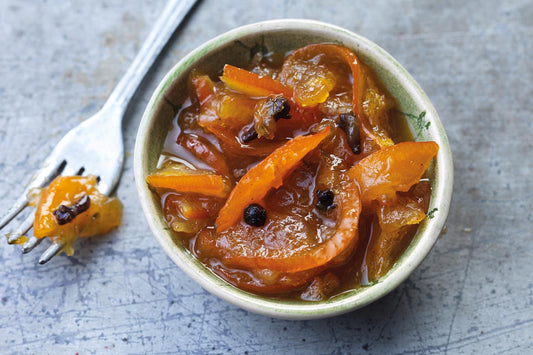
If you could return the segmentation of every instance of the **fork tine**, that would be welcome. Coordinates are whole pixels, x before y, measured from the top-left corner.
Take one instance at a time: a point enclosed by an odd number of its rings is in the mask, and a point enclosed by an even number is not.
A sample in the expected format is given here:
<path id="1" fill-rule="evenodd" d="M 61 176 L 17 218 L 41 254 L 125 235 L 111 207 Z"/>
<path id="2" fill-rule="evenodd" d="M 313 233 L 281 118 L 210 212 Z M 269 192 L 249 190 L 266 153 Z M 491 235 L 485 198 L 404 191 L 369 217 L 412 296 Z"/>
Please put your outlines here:
<path id="1" fill-rule="evenodd" d="M 43 239 L 36 238 L 35 236 L 32 236 L 27 242 L 23 244 L 22 249 L 22 253 L 26 254 L 33 250 L 36 246 L 40 244 Z"/>
<path id="2" fill-rule="evenodd" d="M 57 254 L 61 251 L 65 244 L 66 243 L 62 242 L 60 243 L 54 243 L 44 251 L 39 260 L 39 264 L 41 264 L 41 265 L 46 263 L 50 260 Z"/>
<path id="3" fill-rule="evenodd" d="M 16 230 L 8 234 L 9 235 L 8 239 L 8 243 L 10 244 L 14 244 L 19 238 L 20 237 L 25 234 L 32 228 L 34 220 L 34 215 L 33 213 L 26 217 L 26 218 Z"/>
<path id="4" fill-rule="evenodd" d="M 37 176 L 33 179 L 31 185 L 25 190 L 26 194 L 29 189 L 38 185 L 43 186 L 59 174 L 70 175 L 75 171 L 67 167 L 65 170 L 66 161 L 62 161 L 55 170 L 52 168 L 52 173 L 48 175 L 48 179 L 41 176 Z M 16 242 L 20 236 L 28 232 L 33 225 L 34 219 L 34 214 L 32 213 L 25 219 L 16 231 L 9 234 L 8 243 L 12 244 Z M 39 263 L 44 264 L 60 252 L 64 245 L 64 243 L 53 243 L 41 256 Z M 32 250 L 44 240 L 33 236 L 22 245 L 22 253 L 26 254 Z M 76 175 L 82 175 L 85 169 L 82 167 L 74 173 Z M 28 203 L 26 195 L 23 195 L 21 199 L 25 198 L 25 204 L 15 215 L 19 213 Z M 8 220 L 5 224 L 6 224 L 10 221 Z"/>
<path id="5" fill-rule="evenodd" d="M 24 191 L 21 197 L 18 198 L 15 203 L 8 211 L 0 220 L 0 230 L 3 228 L 16 216 L 28 205 L 28 201 L 27 194 L 31 188 L 41 187 L 45 185 L 53 178 L 59 174 L 64 168 L 66 164 L 64 160 L 60 162 L 46 164 L 45 167 L 40 170 L 36 173 L 31 180 L 28 186 Z"/>
<path id="6" fill-rule="evenodd" d="M 4 227 L 17 215 L 27 206 L 28 200 L 25 194 L 18 199 L 17 199 L 15 203 L 8 211 L 0 220 L 0 230 Z"/>

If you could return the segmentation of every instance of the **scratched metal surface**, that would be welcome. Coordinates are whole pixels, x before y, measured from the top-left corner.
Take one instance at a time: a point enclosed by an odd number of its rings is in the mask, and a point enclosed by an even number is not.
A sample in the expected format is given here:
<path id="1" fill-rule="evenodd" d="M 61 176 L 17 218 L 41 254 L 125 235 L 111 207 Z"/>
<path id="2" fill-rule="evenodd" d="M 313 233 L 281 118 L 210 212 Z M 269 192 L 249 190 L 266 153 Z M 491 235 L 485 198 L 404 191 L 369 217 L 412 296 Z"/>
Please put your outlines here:
<path id="1" fill-rule="evenodd" d="M 22 256 L 18 248 L 2 243 L 0 250 L 0 353 L 260 353 L 369 353 L 478 353 L 489 354 L 533 352 L 533 223 L 532 219 L 533 107 L 533 2 L 525 1 L 368 1 L 339 0 L 334 2 L 293 0 L 202 1 L 178 32 L 136 95 L 127 115 L 124 127 L 127 156 L 118 195 L 125 205 L 123 225 L 110 235 L 78 242 L 75 257 L 58 256 L 48 265 L 36 266 L 38 253 Z M 184 275 L 161 250 L 149 232 L 136 197 L 132 171 L 132 154 L 136 129 L 149 96 L 166 71 L 189 51 L 217 34 L 246 23 L 282 17 L 311 18 L 334 23 L 364 35 L 390 52 L 414 75 L 434 103 L 448 132 L 455 160 L 456 184 L 447 230 L 423 265 L 401 286 L 385 298 L 361 310 L 331 319 L 299 322 L 276 320 L 245 312 L 210 295 Z M 5 211 L 22 189 L 23 183 L 63 133 L 96 110 L 126 69 L 163 6 L 165 0 L 149 1 L 59 1 L 1 0 L 0 7 L 0 212 Z"/>

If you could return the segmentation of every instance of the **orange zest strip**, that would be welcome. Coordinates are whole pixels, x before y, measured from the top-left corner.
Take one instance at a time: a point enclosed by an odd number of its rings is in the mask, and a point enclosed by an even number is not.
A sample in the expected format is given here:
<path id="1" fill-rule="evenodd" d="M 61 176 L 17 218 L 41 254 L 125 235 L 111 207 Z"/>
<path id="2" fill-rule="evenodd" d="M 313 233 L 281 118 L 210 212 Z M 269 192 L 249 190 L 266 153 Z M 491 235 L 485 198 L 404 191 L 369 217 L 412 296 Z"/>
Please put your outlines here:
<path id="1" fill-rule="evenodd" d="M 195 193 L 222 198 L 225 198 L 228 194 L 230 189 L 228 184 L 223 177 L 213 174 L 187 174 L 189 175 L 167 173 L 163 174 L 157 174 L 157 173 L 147 177 L 147 183 L 154 188 L 163 188 L 172 190 L 178 192 L 191 193 Z"/>
<path id="2" fill-rule="evenodd" d="M 428 167 L 431 161 L 437 154 L 439 147 L 437 143 L 433 142 L 403 142 L 398 144 L 384 148 L 371 154 L 360 161 L 347 172 L 348 177 L 356 180 L 361 190 L 361 198 L 364 206 L 368 206 L 373 200 L 377 200 L 383 203 L 396 201 L 396 191 L 407 191 L 414 184 L 418 182 Z"/>
<path id="3" fill-rule="evenodd" d="M 219 78 L 231 89 L 253 97 L 260 97 L 267 96 L 271 94 L 281 94 L 288 98 L 292 98 L 292 91 L 276 80 L 268 76 L 259 75 L 249 71 L 231 65 L 225 64 L 223 71 L 223 75 Z"/>
<path id="4" fill-rule="evenodd" d="M 289 141 L 274 151 L 257 165 L 249 170 L 241 179 L 232 191 L 225 204 L 220 211 L 216 220 L 217 232 L 219 233 L 236 224 L 242 217 L 243 210 L 250 204 L 260 202 L 270 189 L 281 186 L 283 179 L 303 158 L 306 154 L 318 146 L 323 139 L 328 136 L 331 128 L 327 127 L 315 135 L 303 136 L 299 136 Z"/>
<path id="5" fill-rule="evenodd" d="M 325 242 L 314 247 L 296 254 L 283 257 L 265 256 L 249 256 L 244 254 L 232 255 L 225 258 L 225 262 L 237 266 L 249 268 L 263 269 L 267 269 L 291 273 L 300 272 L 313 269 L 320 267 L 333 260 L 338 256 L 356 246 L 359 239 L 359 233 L 358 226 L 359 218 L 362 207 L 360 197 L 359 188 L 354 180 L 347 180 L 344 185 L 343 192 L 340 196 L 340 204 L 341 212 L 335 233 L 332 237 Z"/>

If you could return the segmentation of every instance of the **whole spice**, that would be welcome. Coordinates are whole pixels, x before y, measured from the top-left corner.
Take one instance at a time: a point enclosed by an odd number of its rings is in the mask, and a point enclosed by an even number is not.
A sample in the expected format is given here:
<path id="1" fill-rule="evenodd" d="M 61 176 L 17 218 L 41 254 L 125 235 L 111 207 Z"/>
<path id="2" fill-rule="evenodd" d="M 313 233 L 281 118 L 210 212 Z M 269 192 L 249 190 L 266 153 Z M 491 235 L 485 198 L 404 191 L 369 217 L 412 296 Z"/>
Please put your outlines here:
<path id="1" fill-rule="evenodd" d="M 249 225 L 257 227 L 263 226 L 266 222 L 267 215 L 265 209 L 261 205 L 257 204 L 251 204 L 246 207 L 243 214 L 244 220 Z"/>
<path id="2" fill-rule="evenodd" d="M 317 190 L 316 193 L 318 200 L 315 206 L 318 210 L 322 211 L 326 211 L 335 208 L 334 199 L 334 194 L 332 190 L 328 189 L 326 190 Z"/>
<path id="3" fill-rule="evenodd" d="M 355 154 L 359 154 L 361 151 L 360 126 L 359 121 L 353 112 L 343 113 L 339 115 L 339 125 L 342 130 L 346 133 L 347 140 L 350 147 Z"/>
<path id="4" fill-rule="evenodd" d="M 90 199 L 88 195 L 85 195 L 72 206 L 66 206 L 62 204 L 55 210 L 53 212 L 58 224 L 63 225 L 70 222 L 78 215 L 84 212 L 89 209 L 90 205 Z"/>

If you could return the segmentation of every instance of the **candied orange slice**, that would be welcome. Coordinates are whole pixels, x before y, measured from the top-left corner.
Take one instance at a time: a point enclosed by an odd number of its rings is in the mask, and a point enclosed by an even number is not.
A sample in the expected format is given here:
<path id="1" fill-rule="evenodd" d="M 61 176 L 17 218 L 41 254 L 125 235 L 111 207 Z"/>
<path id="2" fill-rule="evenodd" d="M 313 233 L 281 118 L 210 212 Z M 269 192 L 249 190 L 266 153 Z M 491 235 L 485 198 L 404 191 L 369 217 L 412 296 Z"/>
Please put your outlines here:
<path id="1" fill-rule="evenodd" d="M 226 266 L 250 269 L 266 269 L 288 273 L 295 273 L 315 269 L 335 260 L 339 257 L 343 259 L 350 250 L 357 245 L 358 237 L 358 223 L 361 210 L 361 202 L 359 196 L 359 189 L 355 181 L 349 179 L 343 183 L 337 202 L 338 215 L 336 225 L 324 229 L 311 231 L 305 228 L 305 224 L 297 221 L 297 216 L 272 215 L 269 222 L 262 228 L 253 227 L 241 222 L 221 233 L 209 232 L 211 234 L 201 236 L 201 243 L 207 246 L 207 253 L 214 253 L 218 255 Z"/>
<path id="2" fill-rule="evenodd" d="M 231 193 L 216 219 L 217 231 L 221 232 L 236 224 L 241 219 L 243 211 L 248 204 L 260 202 L 270 189 L 279 187 L 282 183 L 285 176 L 294 169 L 306 154 L 318 146 L 318 144 L 330 133 L 330 128 L 328 126 L 320 132 L 313 135 L 305 136 L 299 136 L 287 142 L 246 173 L 237 184 Z"/>
<path id="3" fill-rule="evenodd" d="M 384 148 L 371 154 L 360 161 L 347 172 L 348 176 L 356 180 L 360 186 L 363 205 L 367 206 L 374 200 L 384 203 L 396 202 L 396 191 L 407 191 L 413 185 L 418 182 L 428 167 L 431 161 L 437 154 L 439 147 L 436 142 L 404 142 Z"/>

